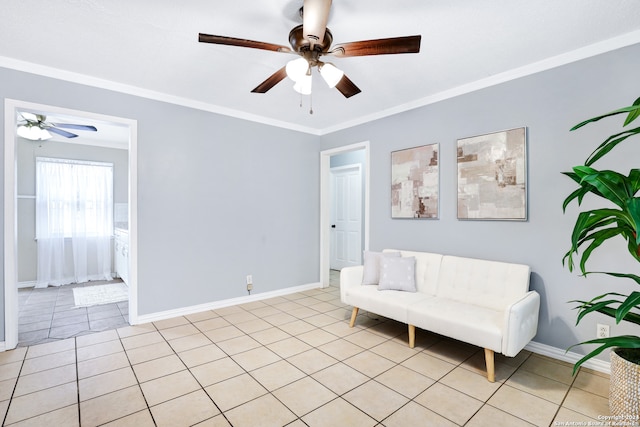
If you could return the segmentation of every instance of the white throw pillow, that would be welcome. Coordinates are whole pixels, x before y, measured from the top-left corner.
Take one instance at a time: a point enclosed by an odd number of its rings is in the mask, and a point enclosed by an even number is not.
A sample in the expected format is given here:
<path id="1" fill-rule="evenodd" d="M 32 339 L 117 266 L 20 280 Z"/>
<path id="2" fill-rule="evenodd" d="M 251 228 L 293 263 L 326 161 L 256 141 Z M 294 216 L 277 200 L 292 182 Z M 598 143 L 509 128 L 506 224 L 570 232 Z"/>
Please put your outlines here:
<path id="1" fill-rule="evenodd" d="M 380 252 L 364 251 L 363 256 L 363 266 L 364 264 L 362 285 L 378 285 L 380 274 L 380 259 L 383 257 L 399 257 L 401 256 L 400 252 Z"/>
<path id="2" fill-rule="evenodd" d="M 387 257 L 380 258 L 380 278 L 378 290 L 396 290 L 410 292 L 416 292 L 415 267 L 415 257 L 401 257 L 397 258 Z"/>

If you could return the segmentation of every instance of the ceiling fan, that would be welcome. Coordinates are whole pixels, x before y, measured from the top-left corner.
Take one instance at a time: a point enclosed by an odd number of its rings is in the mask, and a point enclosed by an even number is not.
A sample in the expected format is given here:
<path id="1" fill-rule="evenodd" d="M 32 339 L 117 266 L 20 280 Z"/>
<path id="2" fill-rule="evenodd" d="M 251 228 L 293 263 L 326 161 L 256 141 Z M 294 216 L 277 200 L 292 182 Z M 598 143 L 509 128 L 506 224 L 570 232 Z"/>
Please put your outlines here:
<path id="1" fill-rule="evenodd" d="M 44 140 L 52 138 L 51 132 L 67 138 L 73 138 L 78 137 L 78 135 L 59 128 L 66 128 L 68 129 L 97 132 L 96 126 L 87 125 L 60 123 L 55 123 L 47 122 L 45 115 L 29 113 L 30 112 L 20 112 L 21 119 L 18 120 L 18 126 L 17 131 L 18 135 L 24 138 L 32 140 Z"/>
<path id="2" fill-rule="evenodd" d="M 360 41 L 339 44 L 332 46 L 333 36 L 330 30 L 326 27 L 332 0 L 304 0 L 303 6 L 300 10 L 304 23 L 290 30 L 289 41 L 291 47 L 258 41 L 199 33 L 199 42 L 253 48 L 297 55 L 302 57 L 291 61 L 284 67 L 277 71 L 251 91 L 255 93 L 266 93 L 287 76 L 295 81 L 294 89 L 303 94 L 311 94 L 311 69 L 317 67 L 321 75 L 330 87 L 334 87 L 347 98 L 362 92 L 344 73 L 332 64 L 319 59 L 324 56 L 345 57 L 407 53 L 419 53 L 420 47 L 421 35 Z"/>

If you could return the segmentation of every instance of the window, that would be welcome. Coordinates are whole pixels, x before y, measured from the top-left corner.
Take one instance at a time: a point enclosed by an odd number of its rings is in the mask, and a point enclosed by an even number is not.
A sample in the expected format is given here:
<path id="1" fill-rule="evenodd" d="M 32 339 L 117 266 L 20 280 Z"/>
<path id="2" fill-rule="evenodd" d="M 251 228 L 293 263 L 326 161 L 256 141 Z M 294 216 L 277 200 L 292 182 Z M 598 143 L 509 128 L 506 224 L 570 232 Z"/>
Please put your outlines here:
<path id="1" fill-rule="evenodd" d="M 113 235 L 113 163 L 107 163 L 48 158 L 36 158 L 36 238 L 73 237 L 77 236 L 92 237 L 104 237 Z"/>

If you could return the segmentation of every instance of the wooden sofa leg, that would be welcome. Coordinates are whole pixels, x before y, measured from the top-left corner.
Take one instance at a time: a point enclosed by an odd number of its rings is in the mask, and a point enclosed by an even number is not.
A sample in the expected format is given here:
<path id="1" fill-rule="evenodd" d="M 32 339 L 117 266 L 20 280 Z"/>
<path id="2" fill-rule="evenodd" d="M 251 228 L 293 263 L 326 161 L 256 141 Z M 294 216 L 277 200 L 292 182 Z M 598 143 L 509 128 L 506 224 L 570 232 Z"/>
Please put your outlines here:
<path id="1" fill-rule="evenodd" d="M 349 326 L 353 329 L 356 319 L 359 309 L 358 307 L 353 307 Z"/>
<path id="2" fill-rule="evenodd" d="M 495 370 L 494 355 L 494 351 L 486 348 L 484 349 L 485 353 L 485 357 L 487 372 L 487 377 L 489 382 L 495 382 Z"/>
<path id="3" fill-rule="evenodd" d="M 415 325 L 408 324 L 408 328 L 409 342 L 409 346 L 410 348 L 414 348 L 415 346 Z"/>

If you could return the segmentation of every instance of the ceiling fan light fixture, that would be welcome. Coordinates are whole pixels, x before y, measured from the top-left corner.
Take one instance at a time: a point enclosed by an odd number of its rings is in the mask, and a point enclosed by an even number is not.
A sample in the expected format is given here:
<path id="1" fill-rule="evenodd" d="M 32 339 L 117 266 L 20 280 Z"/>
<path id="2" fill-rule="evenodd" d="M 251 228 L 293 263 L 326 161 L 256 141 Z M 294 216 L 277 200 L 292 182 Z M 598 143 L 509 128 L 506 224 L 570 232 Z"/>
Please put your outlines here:
<path id="1" fill-rule="evenodd" d="M 49 139 L 53 137 L 49 131 L 45 129 L 40 129 L 40 140 L 45 140 Z"/>
<path id="2" fill-rule="evenodd" d="M 52 138 L 52 136 L 50 132 L 37 126 L 32 126 L 20 125 L 17 130 L 17 134 L 23 138 L 35 141 L 42 140 L 46 140 Z"/>
<path id="3" fill-rule="evenodd" d="M 330 88 L 334 88 L 340 81 L 344 75 L 344 72 L 336 67 L 330 63 L 324 63 L 319 66 L 319 71 L 321 75 L 329 87 Z"/>
<path id="4" fill-rule="evenodd" d="M 303 95 L 310 95 L 312 90 L 312 77 L 310 74 L 306 74 L 296 82 L 293 88 L 297 92 Z"/>
<path id="5" fill-rule="evenodd" d="M 301 57 L 299 58 L 288 62 L 286 66 L 286 73 L 289 78 L 295 82 L 297 82 L 302 79 L 307 75 L 310 66 L 308 62 L 305 58 Z"/>

